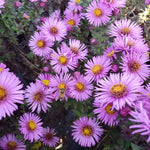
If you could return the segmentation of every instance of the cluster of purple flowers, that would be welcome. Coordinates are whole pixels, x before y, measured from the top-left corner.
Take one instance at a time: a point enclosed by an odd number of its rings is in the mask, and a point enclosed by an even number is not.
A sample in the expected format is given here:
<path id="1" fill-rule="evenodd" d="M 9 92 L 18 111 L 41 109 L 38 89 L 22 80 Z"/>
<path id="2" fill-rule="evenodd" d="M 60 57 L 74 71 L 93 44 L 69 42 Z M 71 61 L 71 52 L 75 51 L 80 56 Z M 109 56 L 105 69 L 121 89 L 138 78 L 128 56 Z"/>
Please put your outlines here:
<path id="1" fill-rule="evenodd" d="M 114 38 L 111 46 L 104 50 L 103 56 L 95 56 L 88 60 L 83 67 L 85 73 L 83 74 L 77 71 L 81 61 L 88 59 L 88 47 L 78 39 L 69 38 L 67 34 L 75 28 L 79 28 L 81 19 L 87 19 L 91 25 L 98 26 L 104 25 L 110 21 L 112 14 L 116 12 L 120 8 L 125 6 L 127 0 L 93 0 L 86 9 L 86 13 L 82 13 L 83 8 L 80 4 L 80 0 L 70 0 L 62 18 L 58 10 L 52 13 L 50 17 L 44 19 L 42 24 L 36 28 L 39 29 L 32 35 L 29 41 L 29 46 L 33 53 L 41 58 L 49 64 L 55 73 L 53 74 L 46 69 L 48 73 L 41 73 L 36 80 L 28 85 L 25 90 L 21 90 L 23 86 L 18 78 L 2 63 L 0 65 L 0 118 L 12 115 L 14 111 L 18 109 L 17 104 L 23 104 L 24 98 L 32 113 L 26 113 L 20 117 L 19 124 L 20 125 L 19 130 L 24 135 L 24 139 L 32 142 L 35 140 L 41 140 L 44 144 L 54 147 L 59 140 L 55 135 L 54 129 L 47 128 L 43 128 L 41 119 L 35 112 L 39 114 L 42 110 L 46 113 L 52 102 L 58 100 L 62 101 L 71 98 L 75 99 L 77 101 L 85 101 L 92 97 L 94 92 L 94 100 L 93 104 L 94 108 L 94 113 L 98 118 L 89 118 L 85 116 L 80 118 L 71 126 L 73 139 L 81 145 L 81 146 L 88 147 L 94 146 L 100 139 L 104 131 L 100 125 L 101 122 L 106 125 L 113 126 L 118 125 L 120 121 L 118 115 L 125 117 L 129 114 L 132 116 L 131 121 L 139 123 L 139 124 L 130 126 L 130 128 L 138 128 L 132 134 L 139 132 L 143 135 L 148 135 L 147 143 L 150 141 L 150 114 L 149 110 L 150 104 L 150 84 L 143 86 L 144 82 L 150 75 L 149 65 L 147 64 L 148 58 L 146 54 L 149 50 L 148 46 L 143 38 L 143 32 L 141 27 L 137 24 L 129 19 L 116 20 L 109 28 L 109 36 Z M 9 134 L 1 138 L 0 145 L 2 148 L 10 150 L 25 149 L 25 145 L 16 139 L 14 134 Z M 54 49 L 55 42 L 59 42 L 59 46 L 55 49 Z M 31 2 L 35 2 L 38 0 L 31 0 Z M 69 39 L 67 43 L 64 39 Z"/>

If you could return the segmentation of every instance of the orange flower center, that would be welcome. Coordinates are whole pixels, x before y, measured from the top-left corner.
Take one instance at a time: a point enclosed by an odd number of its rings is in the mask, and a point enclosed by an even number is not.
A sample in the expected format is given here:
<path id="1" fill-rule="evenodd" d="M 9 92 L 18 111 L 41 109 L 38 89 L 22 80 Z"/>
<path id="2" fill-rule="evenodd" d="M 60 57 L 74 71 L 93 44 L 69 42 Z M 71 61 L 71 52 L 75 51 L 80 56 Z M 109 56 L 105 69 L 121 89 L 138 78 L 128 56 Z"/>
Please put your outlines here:
<path id="1" fill-rule="evenodd" d="M 33 131 L 35 130 L 37 126 L 35 121 L 31 120 L 27 123 L 27 126 L 28 130 Z"/>
<path id="2" fill-rule="evenodd" d="M 113 96 L 113 97 L 118 98 L 120 98 L 126 95 L 127 93 L 127 89 L 125 85 L 121 83 L 120 84 L 116 84 L 111 87 L 110 90 L 110 91 Z"/>
<path id="3" fill-rule="evenodd" d="M 53 134 L 50 132 L 45 134 L 45 138 L 46 140 L 51 141 L 53 138 Z"/>
<path id="4" fill-rule="evenodd" d="M 87 137 L 91 136 L 93 133 L 93 128 L 91 126 L 87 125 L 83 127 L 82 130 L 82 135 L 86 136 Z"/>
<path id="5" fill-rule="evenodd" d="M 129 35 L 131 31 L 130 28 L 127 27 L 123 27 L 120 32 L 121 32 L 121 34 L 125 35 Z"/>
<path id="6" fill-rule="evenodd" d="M 71 47 L 71 51 L 75 54 L 79 54 L 77 53 L 79 52 L 77 47 Z"/>
<path id="7" fill-rule="evenodd" d="M 6 90 L 0 86 L 0 102 L 1 102 L 6 98 L 7 94 Z"/>
<path id="8" fill-rule="evenodd" d="M 139 70 L 141 65 L 136 61 L 132 61 L 134 62 L 130 62 L 128 65 L 131 72 L 135 72 Z"/>
<path id="9" fill-rule="evenodd" d="M 40 48 L 44 48 L 45 47 L 45 43 L 44 40 L 38 40 L 37 42 L 37 46 Z"/>
<path id="10" fill-rule="evenodd" d="M 14 141 L 9 141 L 6 146 L 7 150 L 16 150 L 17 148 L 17 143 Z"/>
<path id="11" fill-rule="evenodd" d="M 33 95 L 33 99 L 34 101 L 41 102 L 43 98 L 43 92 L 38 92 Z"/>
<path id="12" fill-rule="evenodd" d="M 103 11 L 101 9 L 97 8 L 94 10 L 94 15 L 97 17 L 99 17 L 103 15 Z"/>
<path id="13" fill-rule="evenodd" d="M 53 27 L 50 28 L 50 33 L 54 35 L 56 35 L 58 33 L 58 29 L 57 28 L 53 26 Z"/>
<path id="14" fill-rule="evenodd" d="M 59 57 L 59 63 L 63 65 L 66 65 L 68 61 L 67 57 L 62 55 L 62 56 Z"/>
<path id="15" fill-rule="evenodd" d="M 136 44 L 132 41 L 128 41 L 127 44 L 128 47 L 129 45 L 129 49 L 130 48 Z"/>
<path id="16" fill-rule="evenodd" d="M 147 94 L 150 99 L 150 93 Z"/>
<path id="17" fill-rule="evenodd" d="M 109 53 L 108 54 L 108 55 L 106 56 L 111 57 L 114 55 L 114 50 L 113 50 Z"/>
<path id="18" fill-rule="evenodd" d="M 91 72 L 92 70 L 92 73 L 96 75 L 101 73 L 102 69 L 102 66 L 100 65 L 96 65 L 92 68 Z"/>
<path id="19" fill-rule="evenodd" d="M 112 104 L 108 104 L 105 108 L 106 113 L 110 115 L 112 115 L 116 113 L 116 111 L 112 111 Z"/>
<path id="20" fill-rule="evenodd" d="M 72 26 L 76 25 L 75 24 L 75 21 L 72 19 L 71 19 L 66 23 Z"/>
<path id="21" fill-rule="evenodd" d="M 84 91 L 85 87 L 85 85 L 81 82 L 77 82 L 76 86 L 75 84 L 75 89 L 80 92 Z"/>

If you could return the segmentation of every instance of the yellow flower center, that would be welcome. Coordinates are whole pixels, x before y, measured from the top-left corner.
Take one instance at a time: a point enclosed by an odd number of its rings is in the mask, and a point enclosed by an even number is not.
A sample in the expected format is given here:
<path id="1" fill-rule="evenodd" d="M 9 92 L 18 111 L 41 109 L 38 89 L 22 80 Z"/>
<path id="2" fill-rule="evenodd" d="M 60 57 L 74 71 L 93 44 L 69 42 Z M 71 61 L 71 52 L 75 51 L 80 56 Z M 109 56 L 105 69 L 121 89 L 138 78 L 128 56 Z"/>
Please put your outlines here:
<path id="1" fill-rule="evenodd" d="M 51 141 L 53 138 L 53 134 L 50 132 L 45 134 L 45 138 L 46 140 Z"/>
<path id="2" fill-rule="evenodd" d="M 91 126 L 87 125 L 83 127 L 82 130 L 82 135 L 86 136 L 87 137 L 91 136 L 93 133 L 93 128 Z"/>
<path id="3" fill-rule="evenodd" d="M 80 92 L 84 91 L 85 87 L 85 85 L 81 82 L 77 82 L 76 86 L 75 84 L 75 89 Z"/>
<path id="4" fill-rule="evenodd" d="M 48 86 L 50 82 L 50 81 L 46 79 L 41 81 L 43 82 L 45 86 Z"/>
<path id="5" fill-rule="evenodd" d="M 58 86 L 59 91 L 61 89 L 66 89 L 67 87 L 65 83 L 60 83 Z"/>
<path id="6" fill-rule="evenodd" d="M 58 29 L 57 28 L 53 26 L 53 27 L 50 28 L 50 33 L 56 35 L 58 33 Z"/>
<path id="7" fill-rule="evenodd" d="M 44 48 L 45 47 L 45 43 L 44 40 L 38 40 L 37 42 L 37 46 L 40 48 Z"/>
<path id="8" fill-rule="evenodd" d="M 31 120 L 27 123 L 27 126 L 28 130 L 33 131 L 35 130 L 37 126 L 35 121 Z"/>
<path id="9" fill-rule="evenodd" d="M 77 6 L 79 2 L 80 4 L 80 0 L 76 0 L 75 3 Z"/>
<path id="10" fill-rule="evenodd" d="M 126 95 L 127 93 L 127 89 L 125 85 L 121 83 L 120 84 L 116 84 L 111 87 L 110 90 L 110 91 L 113 96 L 113 97 L 118 98 L 120 98 Z"/>
<path id="11" fill-rule="evenodd" d="M 96 65 L 92 68 L 91 72 L 92 70 L 92 73 L 96 75 L 101 73 L 102 69 L 102 66 L 100 65 Z"/>
<path id="12" fill-rule="evenodd" d="M 31 16 L 27 15 L 26 14 L 26 18 L 29 18 Z"/>
<path id="13" fill-rule="evenodd" d="M 113 50 L 109 53 L 108 54 L 108 55 L 106 56 L 111 57 L 114 55 L 114 50 Z"/>
<path id="14" fill-rule="evenodd" d="M 79 51 L 77 47 L 71 47 L 71 51 L 75 54 L 78 54 Z"/>
<path id="15" fill-rule="evenodd" d="M 72 19 L 71 19 L 66 23 L 72 26 L 76 25 L 75 24 L 75 21 Z"/>
<path id="16" fill-rule="evenodd" d="M 16 150 L 17 148 L 17 143 L 14 141 L 9 141 L 6 146 L 7 150 Z"/>
<path id="17" fill-rule="evenodd" d="M 135 72 L 139 70 L 141 65 L 136 61 L 133 61 L 128 64 L 128 65 L 131 72 Z"/>
<path id="18" fill-rule="evenodd" d="M 2 70 L 4 69 L 0 68 L 0 72 L 4 71 Z"/>
<path id="19" fill-rule="evenodd" d="M 129 35 L 131 31 L 130 28 L 127 27 L 123 27 L 120 32 L 121 32 L 121 34 L 125 35 Z"/>
<path id="20" fill-rule="evenodd" d="M 94 15 L 97 17 L 99 17 L 103 15 L 103 11 L 101 9 L 97 8 L 94 10 Z"/>
<path id="21" fill-rule="evenodd" d="M 66 65 L 68 61 L 67 57 L 62 55 L 62 56 L 59 57 L 59 63 L 63 65 Z"/>
<path id="22" fill-rule="evenodd" d="M 33 100 L 39 102 L 41 102 L 43 98 L 43 92 L 36 92 L 33 96 Z"/>
<path id="23" fill-rule="evenodd" d="M 7 94 L 6 90 L 0 86 L 0 102 L 1 102 L 6 98 Z"/>
<path id="24" fill-rule="evenodd" d="M 108 104 L 105 108 L 106 113 L 110 115 L 112 115 L 116 113 L 116 111 L 112 111 L 112 104 Z"/>

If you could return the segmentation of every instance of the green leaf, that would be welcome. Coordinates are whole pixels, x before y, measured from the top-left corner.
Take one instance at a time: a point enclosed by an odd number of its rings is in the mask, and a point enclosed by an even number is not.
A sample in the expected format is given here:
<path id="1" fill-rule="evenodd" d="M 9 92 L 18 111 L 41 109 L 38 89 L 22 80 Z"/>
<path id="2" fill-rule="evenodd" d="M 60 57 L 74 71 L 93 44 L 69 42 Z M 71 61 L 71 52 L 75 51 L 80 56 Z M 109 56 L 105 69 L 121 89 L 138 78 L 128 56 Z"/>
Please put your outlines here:
<path id="1" fill-rule="evenodd" d="M 139 146 L 133 143 L 131 143 L 131 146 L 132 150 L 141 150 L 143 149 Z"/>

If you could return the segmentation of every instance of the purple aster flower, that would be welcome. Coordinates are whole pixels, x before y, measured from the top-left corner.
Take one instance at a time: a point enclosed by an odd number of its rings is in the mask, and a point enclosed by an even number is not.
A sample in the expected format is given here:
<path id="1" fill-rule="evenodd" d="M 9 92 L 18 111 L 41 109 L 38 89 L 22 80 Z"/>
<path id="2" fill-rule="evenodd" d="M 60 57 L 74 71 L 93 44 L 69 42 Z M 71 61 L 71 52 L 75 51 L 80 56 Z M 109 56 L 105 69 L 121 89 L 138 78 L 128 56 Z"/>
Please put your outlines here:
<path id="1" fill-rule="evenodd" d="M 60 16 L 60 10 L 55 10 L 50 16 L 50 18 L 55 20 L 59 21 L 61 17 Z"/>
<path id="2" fill-rule="evenodd" d="M 148 110 L 144 109 L 143 105 L 141 102 L 139 106 L 136 110 L 135 108 L 135 111 L 131 111 L 130 114 L 133 118 L 130 118 L 129 120 L 136 123 L 136 124 L 130 126 L 130 129 L 135 129 L 132 133 L 132 134 L 139 133 L 142 135 L 147 135 L 148 137 L 147 142 L 150 142 L 150 117 L 149 108 Z M 150 109 L 150 104 L 149 107 Z"/>
<path id="3" fill-rule="evenodd" d="M 50 84 L 52 76 L 53 75 L 45 73 L 43 74 L 44 73 L 40 74 L 39 73 L 38 77 L 41 83 L 44 87 L 49 88 L 50 86 Z M 46 67 L 46 69 L 47 69 L 47 68 Z M 49 68 L 48 67 L 48 69 L 49 69 Z"/>
<path id="4" fill-rule="evenodd" d="M 32 110 L 33 113 L 36 109 L 37 107 L 37 113 L 39 114 L 41 111 L 42 109 L 45 113 L 47 111 L 48 107 L 52 107 L 47 103 L 51 103 L 52 102 L 52 98 L 51 93 L 49 89 L 42 87 L 44 86 L 40 83 L 41 82 L 37 80 L 37 82 L 35 83 L 30 83 L 30 85 L 28 85 L 26 90 L 25 97 L 28 104 L 28 105 L 32 105 L 30 107 Z"/>
<path id="5" fill-rule="evenodd" d="M 52 90 L 51 90 L 53 94 L 54 92 L 54 99 L 58 100 L 58 99 L 62 100 L 64 99 L 68 100 L 69 97 L 71 97 L 70 92 L 70 87 L 74 86 L 73 85 L 73 81 L 71 80 L 73 80 L 70 74 L 66 74 L 60 73 L 59 76 L 57 75 L 52 78 L 51 82 Z"/>
<path id="6" fill-rule="evenodd" d="M 129 114 L 131 110 L 131 108 L 127 106 L 119 110 L 120 115 L 125 116 L 123 117 L 127 117 Z"/>
<path id="7" fill-rule="evenodd" d="M 77 78 L 74 78 L 73 82 L 73 86 L 70 87 L 70 90 L 72 97 L 76 99 L 76 101 L 83 101 L 89 99 L 92 94 L 93 90 L 93 86 L 90 81 L 86 79 L 83 75 L 81 75 Z"/>
<path id="8" fill-rule="evenodd" d="M 68 3 L 68 9 L 71 9 L 75 11 L 75 12 L 79 11 L 79 13 L 82 9 L 82 5 L 81 7 L 79 3 L 80 3 L 80 0 L 70 0 Z"/>
<path id="9" fill-rule="evenodd" d="M 131 36 L 133 38 L 137 39 L 142 38 L 142 34 L 143 34 L 142 28 L 138 25 L 137 26 L 136 22 L 131 22 L 131 20 L 129 19 L 123 19 L 121 20 L 117 20 L 114 22 L 115 23 L 111 25 L 109 29 L 109 33 L 111 37 L 116 36 L 114 37 Z"/>
<path id="10" fill-rule="evenodd" d="M 26 150 L 26 147 L 23 142 L 17 140 L 14 134 L 7 134 L 7 135 L 2 137 L 0 140 L 0 147 L 4 148 L 2 149 L 5 150 Z"/>
<path id="11" fill-rule="evenodd" d="M 73 58 L 77 60 L 81 60 L 81 61 L 85 59 L 86 59 L 87 53 L 88 51 L 86 46 L 84 45 L 86 44 L 82 44 L 79 40 L 73 39 L 69 39 L 69 46 L 71 51 L 74 55 L 74 57 Z"/>
<path id="12" fill-rule="evenodd" d="M 132 107 L 137 98 L 137 92 L 140 92 L 141 90 L 141 86 L 140 88 L 141 83 L 138 77 L 132 76 L 134 75 L 124 74 L 110 74 L 110 76 L 99 81 L 98 86 L 100 87 L 96 87 L 95 97 L 95 101 L 97 102 L 101 102 L 101 104 L 110 103 L 112 103 L 112 110 L 114 109 L 119 110 L 123 108 L 127 103 L 127 105 Z"/>
<path id="13" fill-rule="evenodd" d="M 145 0 L 145 4 L 148 5 L 150 5 L 150 0 Z"/>
<path id="14" fill-rule="evenodd" d="M 67 29 L 65 23 L 62 21 L 58 21 L 55 19 L 54 21 L 54 19 L 49 17 L 43 24 L 41 27 L 41 32 L 43 33 L 46 40 L 56 41 L 60 41 L 65 37 L 67 33 Z"/>
<path id="15" fill-rule="evenodd" d="M 85 67 L 88 69 L 85 69 L 86 73 L 85 71 L 86 78 L 87 78 L 92 81 L 96 81 L 96 82 L 101 78 L 106 76 L 111 67 L 111 63 L 109 59 L 108 60 L 106 56 L 96 56 L 98 57 L 93 57 L 92 60 L 88 60 L 86 64 L 85 63 Z"/>
<path id="16" fill-rule="evenodd" d="M 113 10 L 117 8 L 120 8 L 125 7 L 126 3 L 126 0 L 101 0 L 101 2 L 105 3 L 107 5 Z"/>
<path id="17" fill-rule="evenodd" d="M 19 128 L 20 132 L 24 135 L 24 139 L 27 140 L 31 141 L 32 143 L 35 140 L 39 140 L 42 135 L 43 129 L 41 119 L 36 114 L 28 113 L 24 113 L 24 115 L 20 117 L 19 123 L 20 127 Z"/>
<path id="18" fill-rule="evenodd" d="M 43 129 L 43 133 L 41 134 L 43 134 L 41 140 L 41 142 L 42 140 L 44 144 L 49 146 L 50 147 L 55 147 L 55 145 L 59 142 L 59 138 L 55 136 L 55 130 L 53 129 L 51 129 L 48 127 Z"/>
<path id="19" fill-rule="evenodd" d="M 70 126 L 73 128 L 72 131 L 72 135 L 74 140 L 79 143 L 79 145 L 86 147 L 90 147 L 95 145 L 100 139 L 100 137 L 101 137 L 103 133 L 103 129 L 98 125 L 98 123 L 94 117 L 94 119 L 90 118 L 89 119 L 85 116 L 86 117 L 78 118 L 80 119 L 76 121 L 75 120 L 74 125 Z"/>
<path id="20" fill-rule="evenodd" d="M 0 3 L 0 8 L 4 8 L 3 4 L 4 5 L 5 4 L 5 0 L 1 0 Z"/>
<path id="21" fill-rule="evenodd" d="M 121 62 L 122 66 L 119 68 L 122 68 L 122 71 L 129 74 L 133 74 L 135 77 L 139 77 L 143 80 L 147 80 L 145 79 L 148 78 L 150 74 L 150 72 L 149 65 L 145 63 L 149 61 L 147 56 L 143 54 L 144 55 L 142 55 L 135 53 L 128 54 L 130 53 L 126 54 L 128 55 L 123 55 L 122 60 L 122 64 Z"/>
<path id="22" fill-rule="evenodd" d="M 93 24 L 95 26 L 102 26 L 103 23 L 104 25 L 108 22 L 109 22 L 111 14 L 111 10 L 108 6 L 103 3 L 102 3 L 99 1 L 93 0 L 89 6 L 88 6 L 86 10 L 87 10 L 87 13 L 85 15 L 88 20 L 89 20 L 90 24 Z"/>
<path id="23" fill-rule="evenodd" d="M 80 19 L 79 15 L 75 14 L 73 16 L 72 12 L 71 14 L 67 14 L 65 17 L 64 22 L 65 22 L 67 27 L 67 31 L 71 31 L 72 29 L 72 27 L 78 27 L 80 20 Z"/>
<path id="24" fill-rule="evenodd" d="M 57 52 L 59 53 L 54 52 L 52 53 L 52 57 L 51 64 L 53 68 L 56 71 L 54 72 L 60 73 L 62 71 L 64 73 L 66 73 L 70 70 L 68 69 L 74 70 L 75 66 L 75 64 L 73 60 L 73 56 L 74 56 L 70 50 L 70 48 L 64 43 L 63 42 L 60 48 L 57 48 Z"/>
<path id="25" fill-rule="evenodd" d="M 54 43 L 55 42 L 50 41 L 52 40 L 47 40 L 41 32 L 40 33 L 36 32 L 35 32 L 33 36 L 31 36 L 31 38 L 29 42 L 30 49 L 32 50 L 35 55 L 43 57 L 44 56 L 46 56 L 53 51 L 53 49 L 49 47 L 52 47 Z"/>
<path id="26" fill-rule="evenodd" d="M 2 71 L 7 71 L 8 73 L 9 69 L 10 68 L 6 68 L 6 65 L 3 63 L 0 63 L 0 73 L 4 72 Z"/>
<path id="27" fill-rule="evenodd" d="M 94 107 L 97 107 L 94 109 L 94 113 L 97 114 L 97 118 L 107 125 L 112 126 L 118 125 L 119 121 L 118 119 L 117 121 L 118 113 L 118 112 L 114 110 L 112 110 L 112 103 L 106 103 L 102 105 L 101 104 L 100 102 L 94 102 Z"/>
<path id="28" fill-rule="evenodd" d="M 105 48 L 104 55 L 106 56 L 112 61 L 114 60 L 112 59 L 117 59 L 116 54 L 116 52 L 119 52 L 112 46 L 110 47 L 106 49 Z"/>
<path id="29" fill-rule="evenodd" d="M 148 52 L 149 48 L 148 49 L 148 44 L 145 44 L 145 41 L 142 39 L 135 39 L 129 36 L 126 36 L 122 37 L 118 37 L 114 39 L 113 45 L 117 51 L 122 51 L 126 53 L 129 52 L 135 52 L 139 54 L 143 54 Z"/>
<path id="30" fill-rule="evenodd" d="M 0 73 L 0 120 L 1 120 L 3 116 L 5 118 L 7 114 L 9 116 L 13 114 L 14 111 L 18 109 L 18 107 L 16 103 L 23 104 L 23 98 L 24 100 L 23 92 L 25 91 L 21 90 L 23 87 L 23 86 L 18 78 L 19 77 L 16 77 L 13 73 L 5 71 L 2 72 L 4 73 Z"/>

